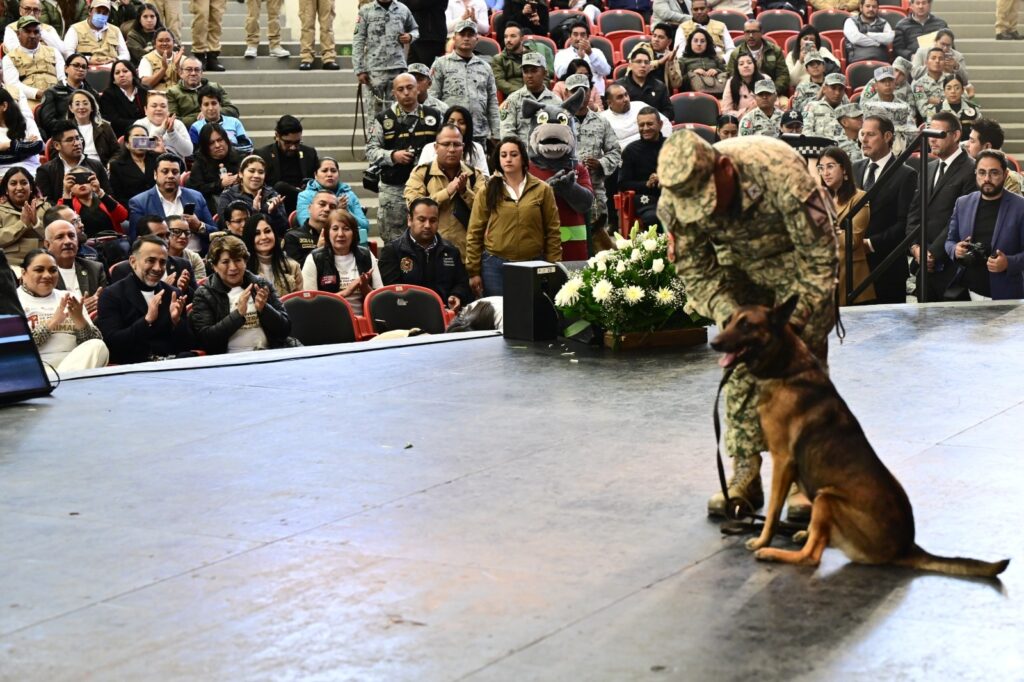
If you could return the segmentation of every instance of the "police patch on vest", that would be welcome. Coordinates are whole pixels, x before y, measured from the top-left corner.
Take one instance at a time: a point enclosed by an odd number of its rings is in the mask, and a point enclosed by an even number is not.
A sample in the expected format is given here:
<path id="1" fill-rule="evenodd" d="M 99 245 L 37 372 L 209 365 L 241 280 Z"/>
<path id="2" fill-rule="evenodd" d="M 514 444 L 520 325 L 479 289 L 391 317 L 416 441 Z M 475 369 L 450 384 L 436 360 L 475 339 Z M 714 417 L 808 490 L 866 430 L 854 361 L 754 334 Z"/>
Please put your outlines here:
<path id="1" fill-rule="evenodd" d="M 437 120 L 434 116 L 426 116 L 424 119 L 426 125 L 432 126 L 436 124 Z"/>
<path id="2" fill-rule="evenodd" d="M 385 117 L 383 123 L 383 127 L 387 130 L 391 130 L 394 126 L 394 121 L 390 118 Z"/>
<path id="3" fill-rule="evenodd" d="M 412 271 L 414 266 L 413 258 L 405 257 L 400 260 L 400 268 L 403 273 L 408 273 Z"/>

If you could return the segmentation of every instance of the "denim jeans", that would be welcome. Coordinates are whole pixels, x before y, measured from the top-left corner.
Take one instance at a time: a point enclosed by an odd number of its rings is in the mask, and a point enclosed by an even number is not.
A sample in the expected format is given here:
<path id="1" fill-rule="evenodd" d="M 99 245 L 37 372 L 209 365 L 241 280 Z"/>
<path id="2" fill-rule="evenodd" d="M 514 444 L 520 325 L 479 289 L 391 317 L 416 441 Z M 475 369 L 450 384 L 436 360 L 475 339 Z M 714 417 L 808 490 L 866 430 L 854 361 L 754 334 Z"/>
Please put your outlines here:
<path id="1" fill-rule="evenodd" d="M 484 251 L 482 256 L 481 271 L 481 275 L 483 282 L 484 292 L 484 296 L 499 296 L 503 295 L 503 280 L 502 267 L 506 260 Z"/>

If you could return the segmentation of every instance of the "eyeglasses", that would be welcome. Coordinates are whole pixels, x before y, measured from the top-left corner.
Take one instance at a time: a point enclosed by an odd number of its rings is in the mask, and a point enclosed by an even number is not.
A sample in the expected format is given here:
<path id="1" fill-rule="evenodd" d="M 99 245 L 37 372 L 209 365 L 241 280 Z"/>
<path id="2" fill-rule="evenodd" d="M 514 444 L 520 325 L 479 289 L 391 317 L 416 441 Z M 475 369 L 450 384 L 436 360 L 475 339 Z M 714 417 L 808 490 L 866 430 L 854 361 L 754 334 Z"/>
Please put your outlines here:
<path id="1" fill-rule="evenodd" d="M 190 230 L 183 228 L 174 228 L 169 230 L 169 234 L 174 237 L 180 237 L 189 235 Z"/>
<path id="2" fill-rule="evenodd" d="M 61 140 L 60 144 L 69 144 L 77 142 L 84 142 L 84 138 L 80 136 L 75 136 L 77 137 L 72 137 Z"/>
<path id="3" fill-rule="evenodd" d="M 75 63 L 69 63 L 68 66 L 73 68 L 82 69 L 87 69 L 88 65 L 83 63 L 77 62 Z"/>
<path id="4" fill-rule="evenodd" d="M 243 217 L 239 218 L 235 218 L 225 221 L 229 224 L 233 224 L 244 223 L 247 219 L 246 217 Z"/>
<path id="5" fill-rule="evenodd" d="M 444 148 L 460 148 L 464 147 L 464 142 L 436 142 L 436 146 Z"/>
<path id="6" fill-rule="evenodd" d="M 184 67 L 181 72 L 188 73 L 199 73 L 203 70 L 199 67 Z"/>
<path id="7" fill-rule="evenodd" d="M 30 14 L 38 16 L 42 14 L 42 8 L 28 8 L 22 7 L 21 10 L 23 13 Z"/>

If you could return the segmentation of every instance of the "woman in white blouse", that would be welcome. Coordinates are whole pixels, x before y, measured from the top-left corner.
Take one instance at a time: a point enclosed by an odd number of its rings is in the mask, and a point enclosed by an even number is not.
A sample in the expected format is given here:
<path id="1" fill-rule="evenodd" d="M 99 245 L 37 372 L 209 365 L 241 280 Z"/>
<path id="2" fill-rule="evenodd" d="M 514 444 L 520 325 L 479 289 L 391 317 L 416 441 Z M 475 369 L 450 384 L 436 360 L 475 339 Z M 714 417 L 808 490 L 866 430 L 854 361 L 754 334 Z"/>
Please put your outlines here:
<path id="1" fill-rule="evenodd" d="M 145 127 L 150 135 L 156 135 L 163 140 L 166 151 L 171 152 L 183 158 L 191 157 L 193 153 L 193 144 L 187 129 L 184 124 L 169 112 L 168 99 L 164 92 L 152 91 L 148 93 L 145 110 L 147 115 L 134 123 Z"/>
<path id="2" fill-rule="evenodd" d="M 119 149 L 116 136 L 110 124 L 101 117 L 98 103 L 93 94 L 83 89 L 73 92 L 69 102 L 69 119 L 73 119 L 76 123 L 83 140 L 83 150 L 86 157 L 100 161 L 105 167 Z"/>
<path id="3" fill-rule="evenodd" d="M 367 248 L 359 245 L 358 225 L 354 217 L 345 209 L 336 209 L 329 214 L 329 227 L 321 233 L 323 245 L 315 249 L 308 255 L 302 269 L 304 290 L 317 290 L 338 293 L 350 303 L 357 314 L 362 310 L 364 297 L 372 290 L 383 286 L 376 258 Z"/>
<path id="4" fill-rule="evenodd" d="M 449 0 L 446 12 L 446 23 L 449 36 L 454 32 L 455 25 L 462 20 L 471 20 L 476 22 L 478 35 L 485 36 L 490 33 L 487 6 L 484 0 Z"/>
<path id="5" fill-rule="evenodd" d="M 449 107 L 443 116 L 444 123 L 454 125 L 459 128 L 464 140 L 473 140 L 473 125 L 472 116 L 468 109 L 459 105 L 454 105 Z M 485 175 L 489 174 L 485 151 L 479 142 L 473 141 L 471 145 L 464 145 L 463 161 L 468 165 L 479 170 Z M 430 143 L 424 146 L 418 161 L 419 165 L 430 163 L 437 157 L 435 143 Z"/>

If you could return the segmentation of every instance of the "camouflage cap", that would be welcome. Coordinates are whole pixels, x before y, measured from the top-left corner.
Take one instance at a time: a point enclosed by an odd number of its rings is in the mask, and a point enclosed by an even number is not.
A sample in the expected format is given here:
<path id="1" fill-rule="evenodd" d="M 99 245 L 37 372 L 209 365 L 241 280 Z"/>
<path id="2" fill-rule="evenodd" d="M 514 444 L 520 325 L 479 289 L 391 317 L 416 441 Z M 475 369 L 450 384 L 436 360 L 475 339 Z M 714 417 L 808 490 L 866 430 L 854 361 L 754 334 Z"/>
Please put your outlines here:
<path id="1" fill-rule="evenodd" d="M 875 80 L 878 81 L 895 78 L 895 73 L 893 67 L 888 65 L 886 66 L 882 66 L 875 69 L 873 75 Z"/>
<path id="2" fill-rule="evenodd" d="M 672 134 L 664 143 L 659 156 L 657 173 L 662 189 L 660 202 L 675 219 L 682 223 L 694 223 L 709 217 L 714 210 L 716 202 L 715 184 L 713 175 L 717 152 L 708 142 L 690 130 L 682 129 Z"/>
<path id="3" fill-rule="evenodd" d="M 765 79 L 761 79 L 756 82 L 753 90 L 755 95 L 768 93 L 777 94 L 776 87 L 772 81 Z"/>
<path id="4" fill-rule="evenodd" d="M 428 80 L 432 80 L 432 78 L 429 67 L 422 63 L 410 63 L 407 68 L 407 72 L 412 74 L 415 76 L 425 76 Z"/>
<path id="5" fill-rule="evenodd" d="M 41 23 L 39 19 L 35 17 L 30 15 L 26 15 L 19 18 L 15 27 L 19 30 L 31 25 L 40 25 Z"/>
<path id="6" fill-rule="evenodd" d="M 816 49 L 812 49 L 805 53 L 802 59 L 802 64 L 805 66 L 813 62 L 824 62 L 824 59 L 820 52 Z"/>
<path id="7" fill-rule="evenodd" d="M 527 51 L 522 56 L 522 68 L 529 67 L 547 68 L 547 64 L 543 55 L 539 53 Z"/>
<path id="8" fill-rule="evenodd" d="M 573 74 L 567 78 L 564 82 L 567 90 L 573 90 L 579 88 L 585 88 L 590 89 L 592 85 L 588 77 L 584 74 Z"/>
<path id="9" fill-rule="evenodd" d="M 912 72 L 913 68 L 912 62 L 901 56 L 896 58 L 891 66 L 894 70 L 902 72 L 906 76 L 910 76 Z"/>
<path id="10" fill-rule="evenodd" d="M 858 118 L 863 117 L 863 111 L 855 104 L 846 104 L 836 108 L 835 111 L 836 119 L 847 118 Z"/>
<path id="11" fill-rule="evenodd" d="M 847 84 L 846 78 L 843 74 L 837 73 L 833 73 L 825 76 L 824 81 L 824 86 L 841 86 L 845 88 Z"/>
<path id="12" fill-rule="evenodd" d="M 466 30 L 471 30 L 475 33 L 477 33 L 477 26 L 475 21 L 471 20 L 460 20 L 455 26 L 453 32 L 454 34 L 458 34 Z"/>

